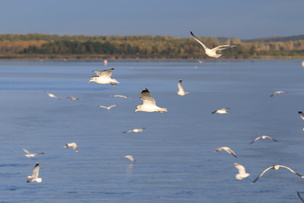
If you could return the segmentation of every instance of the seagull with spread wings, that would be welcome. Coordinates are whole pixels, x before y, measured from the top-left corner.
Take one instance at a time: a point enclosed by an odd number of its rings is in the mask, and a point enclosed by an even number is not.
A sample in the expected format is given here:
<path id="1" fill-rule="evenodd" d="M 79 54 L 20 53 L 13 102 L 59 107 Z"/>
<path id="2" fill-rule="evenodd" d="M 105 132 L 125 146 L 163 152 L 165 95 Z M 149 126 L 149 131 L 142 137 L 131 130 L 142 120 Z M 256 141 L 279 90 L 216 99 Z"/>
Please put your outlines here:
<path id="1" fill-rule="evenodd" d="M 32 183 L 30 182 L 37 181 L 35 182 L 40 183 L 42 182 L 42 178 L 37 177 L 39 176 L 39 173 L 40 167 L 38 162 L 36 162 L 36 164 L 33 169 L 32 172 L 32 176 L 28 176 L 27 179 L 28 177 L 27 183 Z"/>
<path id="2" fill-rule="evenodd" d="M 260 139 L 264 139 L 262 140 L 266 139 L 269 139 L 275 142 L 279 142 L 277 140 L 269 136 L 263 135 L 264 136 L 260 136 L 251 141 L 249 144 L 251 144 L 255 142 Z"/>
<path id="3" fill-rule="evenodd" d="M 233 151 L 228 147 L 220 147 L 214 150 L 216 152 L 225 150 L 223 151 L 225 151 L 230 154 L 236 158 L 237 158 L 237 156 L 234 151 Z"/>
<path id="4" fill-rule="evenodd" d="M 92 71 L 97 75 L 90 78 L 92 79 L 89 80 L 89 84 L 90 82 L 94 82 L 100 84 L 111 84 L 113 86 L 117 86 L 115 85 L 120 83 L 115 79 L 111 78 L 112 72 L 114 69 L 115 68 L 110 68 L 112 69 L 109 69 L 101 71 Z"/>
<path id="5" fill-rule="evenodd" d="M 236 163 L 234 163 L 234 165 L 238 171 L 239 173 L 235 176 L 237 180 L 241 180 L 248 177 L 249 176 L 251 175 L 248 173 L 246 173 L 245 167 L 243 165 Z"/>
<path id="6" fill-rule="evenodd" d="M 151 95 L 147 88 L 146 88 L 144 89 L 143 89 L 140 95 L 140 97 L 143 102 L 143 104 L 137 106 L 135 110 L 135 112 L 139 111 L 150 112 L 161 112 L 159 113 L 167 112 L 167 109 L 165 108 L 158 107 L 156 104 L 156 102 Z"/>
<path id="7" fill-rule="evenodd" d="M 226 49 L 236 47 L 236 45 L 220 45 L 214 48 L 210 49 L 204 44 L 190 31 L 190 32 L 192 36 L 198 43 L 202 45 L 205 51 L 206 55 L 210 56 L 208 57 L 219 58 L 221 56 L 223 55 L 221 54 L 217 54 L 217 51 L 221 51 Z"/>
<path id="8" fill-rule="evenodd" d="M 24 148 L 22 148 L 25 153 L 26 153 L 25 156 L 28 157 L 36 157 L 34 156 L 45 154 L 44 152 L 38 153 L 33 153 L 28 150 Z"/>
<path id="9" fill-rule="evenodd" d="M 98 107 L 103 108 L 109 110 L 114 107 L 118 106 L 114 104 L 114 105 L 109 106 L 97 105 Z"/>

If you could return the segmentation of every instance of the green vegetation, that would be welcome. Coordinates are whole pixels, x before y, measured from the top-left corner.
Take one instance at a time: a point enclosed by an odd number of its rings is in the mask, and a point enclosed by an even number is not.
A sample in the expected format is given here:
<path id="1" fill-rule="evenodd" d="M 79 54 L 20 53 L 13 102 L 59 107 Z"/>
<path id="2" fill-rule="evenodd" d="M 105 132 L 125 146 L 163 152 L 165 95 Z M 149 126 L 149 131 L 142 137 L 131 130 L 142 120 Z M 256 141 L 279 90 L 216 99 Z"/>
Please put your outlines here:
<path id="1" fill-rule="evenodd" d="M 99 36 L 67 35 L 29 34 L 20 35 L 13 34 L 2 34 L 0 37 L 0 58 L 62 58 L 66 57 L 71 58 L 207 58 L 202 47 L 191 37 L 187 38 L 182 38 L 166 36 L 152 36 L 148 35 L 132 36 Z M 222 38 L 200 37 L 200 40 L 209 47 L 214 47 L 224 43 L 227 44 L 237 44 L 237 47 L 223 51 L 224 53 L 221 58 L 295 58 L 304 57 L 304 35 L 296 36 L 284 38 L 270 38 L 242 41 L 235 38 Z"/>

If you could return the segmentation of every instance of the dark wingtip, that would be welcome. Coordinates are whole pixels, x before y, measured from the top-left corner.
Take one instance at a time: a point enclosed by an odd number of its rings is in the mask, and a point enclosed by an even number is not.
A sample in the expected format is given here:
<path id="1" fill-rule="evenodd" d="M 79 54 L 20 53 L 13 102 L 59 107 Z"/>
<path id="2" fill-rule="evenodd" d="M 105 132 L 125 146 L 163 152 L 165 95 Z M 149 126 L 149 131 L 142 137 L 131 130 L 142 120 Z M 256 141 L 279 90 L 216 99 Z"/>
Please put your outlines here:
<path id="1" fill-rule="evenodd" d="M 298 111 L 299 114 L 303 113 L 301 112 L 303 111 Z"/>
<path id="2" fill-rule="evenodd" d="M 148 92 L 149 93 L 148 89 L 146 88 L 145 87 L 142 91 L 142 93 Z"/>
<path id="3" fill-rule="evenodd" d="M 194 35 L 191 30 L 190 33 L 192 36 Z"/>

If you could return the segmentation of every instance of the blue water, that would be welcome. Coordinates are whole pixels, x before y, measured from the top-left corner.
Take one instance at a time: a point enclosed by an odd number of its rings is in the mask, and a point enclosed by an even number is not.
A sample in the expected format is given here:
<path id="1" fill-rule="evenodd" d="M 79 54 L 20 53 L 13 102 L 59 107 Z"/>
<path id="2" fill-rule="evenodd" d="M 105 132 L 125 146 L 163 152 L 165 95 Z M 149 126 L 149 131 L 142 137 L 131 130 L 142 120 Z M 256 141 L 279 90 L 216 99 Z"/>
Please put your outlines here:
<path id="1" fill-rule="evenodd" d="M 101 60 L 72 60 L 65 62 L 58 60 L 47 60 L 43 62 L 32 60 L 0 60 L 0 121 L 1 125 L 0 140 L 1 144 L 0 179 L 0 202 L 157 202 L 210 202 L 214 203 L 233 202 L 300 202 L 296 192 L 304 192 L 304 180 L 284 169 L 276 171 L 270 170 L 254 184 L 250 183 L 266 168 L 275 164 L 285 165 L 304 175 L 303 151 L 304 135 L 303 129 L 304 123 L 296 113 L 300 110 L 304 110 L 304 70 L 299 60 L 218 60 L 200 63 L 188 60 L 166 61 L 151 60 L 137 61 L 109 61 L 108 67 L 104 66 Z M 143 88 L 148 88 L 158 105 L 168 109 L 167 113 L 158 113 L 134 112 L 136 106 L 141 103 L 139 95 Z M 102 70 L 114 67 L 113 77 L 121 83 L 115 87 L 88 82 L 93 75 L 92 70 Z M 40 175 L 43 179 L 42 183 L 25 183 L 37 160 L 40 164 Z M 247 178 L 240 181 L 235 179 L 236 170 L 234 162 L 243 164 L 251 175 Z M 190 94 L 185 97 L 177 96 L 177 81 L 182 78 L 184 87 Z M 225 152 L 213 152 L 214 148 L 228 145 L 238 156 L 238 159 Z M 268 135 L 278 140 L 277 143 L 267 140 L 260 140 L 251 145 L 247 144 L 256 137 L 263 135 Z M 45 155 L 29 158 L 25 157 L 22 147 L 34 152 L 45 152 Z M 67 142 L 77 142 L 79 149 L 79 153 L 63 147 Z M 212 111 L 224 107 L 231 107 L 228 115 L 211 114 Z M 146 127 L 142 133 L 121 133 L 125 130 Z M 118 104 L 109 111 L 97 107 L 98 104 L 107 106 Z M 289 93 L 268 97 L 276 90 L 283 90 Z M 123 156 L 132 154 L 137 161 L 133 164 Z M 56 94 L 61 100 L 48 97 L 45 91 Z M 131 99 L 113 98 L 114 94 L 126 95 Z M 78 96 L 79 100 L 74 102 L 65 98 L 69 96 Z"/>

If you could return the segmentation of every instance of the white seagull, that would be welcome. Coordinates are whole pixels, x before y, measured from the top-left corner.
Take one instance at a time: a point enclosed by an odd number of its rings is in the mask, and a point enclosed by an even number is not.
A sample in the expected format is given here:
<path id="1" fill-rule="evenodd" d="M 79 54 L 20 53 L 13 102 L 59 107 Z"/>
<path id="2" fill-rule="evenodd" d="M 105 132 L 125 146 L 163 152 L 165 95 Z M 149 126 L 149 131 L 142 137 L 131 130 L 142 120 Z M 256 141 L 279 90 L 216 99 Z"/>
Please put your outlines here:
<path id="1" fill-rule="evenodd" d="M 28 157 L 36 157 L 34 156 L 45 154 L 44 152 L 38 153 L 32 153 L 26 149 L 22 148 L 25 153 L 26 153 L 25 156 Z"/>
<path id="2" fill-rule="evenodd" d="M 272 166 L 271 166 L 265 169 L 252 183 L 254 183 L 261 177 L 269 170 L 271 169 L 278 170 L 281 168 L 283 168 L 287 169 L 291 172 L 297 175 L 302 178 L 304 178 L 304 176 L 303 176 L 300 174 L 296 172 L 290 168 L 286 166 L 280 165 L 274 165 Z"/>
<path id="3" fill-rule="evenodd" d="M 241 180 L 248 177 L 249 176 L 251 175 L 248 173 L 246 173 L 245 167 L 243 165 L 236 163 L 234 163 L 234 166 L 238 169 L 239 173 L 235 176 L 237 180 Z"/>
<path id="4" fill-rule="evenodd" d="M 304 113 L 302 111 L 298 111 L 298 113 L 302 120 L 303 119 L 304 121 Z"/>
<path id="5" fill-rule="evenodd" d="M 118 106 L 114 104 L 114 105 L 109 106 L 97 105 L 98 107 L 103 108 L 109 110 L 114 107 Z"/>
<path id="6" fill-rule="evenodd" d="M 220 51 L 226 49 L 235 47 L 237 45 L 220 45 L 212 49 L 210 49 L 204 44 L 190 31 L 190 32 L 192 36 L 198 43 L 202 45 L 205 50 L 206 55 L 210 56 L 209 57 L 218 58 L 223 54 L 218 54 L 215 52 Z"/>
<path id="7" fill-rule="evenodd" d="M 133 162 L 137 161 L 135 159 L 132 155 L 125 155 L 127 156 L 123 156 Z"/>
<path id="8" fill-rule="evenodd" d="M 228 114 L 227 110 L 230 110 L 230 108 L 221 108 L 223 109 L 219 109 L 212 112 L 212 114 L 218 113 L 219 114 Z"/>
<path id="9" fill-rule="evenodd" d="M 46 92 L 47 93 L 49 97 L 58 99 L 59 101 L 60 99 L 60 98 L 56 96 L 56 95 L 52 93 Z"/>
<path id="10" fill-rule="evenodd" d="M 28 177 L 27 183 L 32 183 L 30 182 L 37 181 L 35 182 L 40 183 L 42 182 L 42 178 L 38 178 L 39 174 L 39 171 L 40 167 L 38 162 L 36 162 L 36 164 L 32 171 L 32 176 L 28 176 L 27 179 Z"/>
<path id="11" fill-rule="evenodd" d="M 67 99 L 73 100 L 76 101 L 74 100 L 79 100 L 79 97 L 69 96 L 68 95 Z"/>
<path id="12" fill-rule="evenodd" d="M 135 110 L 135 112 L 139 111 L 150 112 L 161 112 L 159 113 L 167 112 L 167 109 L 165 108 L 158 107 L 156 104 L 156 102 L 152 97 L 150 93 L 146 87 L 145 89 L 143 89 L 140 95 L 140 97 L 143 102 L 143 104 L 137 106 Z"/>
<path id="13" fill-rule="evenodd" d="M 90 79 L 89 84 L 90 82 L 94 82 L 100 84 L 111 84 L 112 86 L 116 86 L 115 82 L 116 83 L 120 84 L 119 83 L 116 79 L 113 79 L 111 78 L 112 72 L 114 69 L 115 68 L 110 68 L 112 69 L 109 69 L 101 71 L 93 71 L 97 76 L 90 77 L 92 78 Z"/>
<path id="14" fill-rule="evenodd" d="M 181 96 L 187 96 L 185 95 L 189 94 L 189 92 L 185 92 L 183 87 L 182 84 L 182 80 L 180 79 L 177 86 L 178 86 L 178 90 L 177 94 Z"/>
<path id="15" fill-rule="evenodd" d="M 260 136 L 251 141 L 249 144 L 251 144 L 255 142 L 260 139 L 269 139 L 275 142 L 279 142 L 277 140 L 269 136 L 263 135 L 264 136 Z"/>
<path id="16" fill-rule="evenodd" d="M 129 130 L 127 131 L 122 132 L 124 133 L 130 133 L 134 132 L 135 133 L 141 132 L 146 128 L 137 128 L 135 129 Z"/>
<path id="17" fill-rule="evenodd" d="M 272 97 L 278 94 L 287 94 L 287 92 L 283 91 L 276 91 L 274 92 L 269 96 Z"/>
<path id="18" fill-rule="evenodd" d="M 233 152 L 235 151 L 233 151 L 228 147 L 220 147 L 214 150 L 215 152 L 222 151 L 223 151 L 223 150 L 227 152 L 233 156 L 237 158 L 237 155 Z"/>
<path id="19" fill-rule="evenodd" d="M 116 97 L 120 98 L 129 99 L 127 96 L 123 95 L 112 95 L 112 97 Z"/>
<path id="20" fill-rule="evenodd" d="M 78 152 L 78 147 L 76 143 L 74 142 L 72 143 L 68 143 L 64 146 L 65 148 L 72 147 L 75 152 Z"/>

